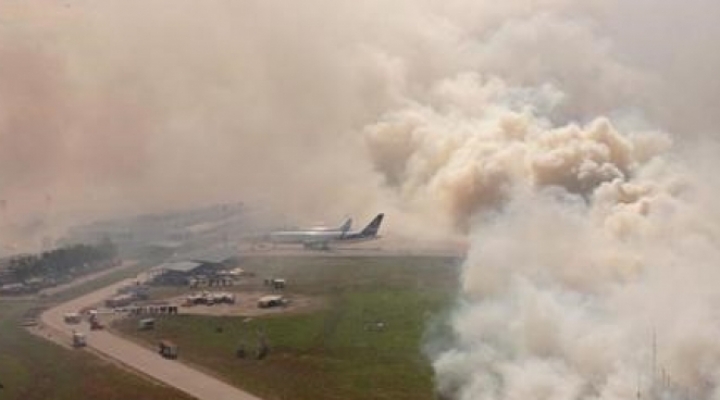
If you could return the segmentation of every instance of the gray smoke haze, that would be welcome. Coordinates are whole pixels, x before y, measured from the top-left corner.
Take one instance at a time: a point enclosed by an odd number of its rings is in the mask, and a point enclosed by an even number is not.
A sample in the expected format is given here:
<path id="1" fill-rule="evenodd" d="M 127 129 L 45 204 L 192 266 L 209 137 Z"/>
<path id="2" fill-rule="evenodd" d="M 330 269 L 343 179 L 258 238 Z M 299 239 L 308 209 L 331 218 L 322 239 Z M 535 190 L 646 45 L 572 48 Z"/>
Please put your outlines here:
<path id="1" fill-rule="evenodd" d="M 684 84 L 657 76 L 677 76 L 682 68 L 646 63 L 668 52 L 663 42 L 644 47 L 648 26 L 659 32 L 660 23 L 677 15 L 670 5 L 634 3 L 626 6 L 604 1 L 578 2 L 564 0 L 492 2 L 455 0 L 440 5 L 429 1 L 355 2 L 320 1 L 290 5 L 277 2 L 208 2 L 110 1 L 26 2 L 6 0 L 0 2 L 0 49 L 2 92 L 0 191 L 13 215 L 46 212 L 49 196 L 56 212 L 67 211 L 74 215 L 139 212 L 236 198 L 274 203 L 275 208 L 310 218 L 331 218 L 326 214 L 371 213 L 380 206 L 391 207 L 399 201 L 373 172 L 363 144 L 363 126 L 409 101 L 423 101 L 439 82 L 469 72 L 500 77 L 507 86 L 555 86 L 564 97 L 553 118 L 585 122 L 599 115 L 640 108 L 646 113 L 665 107 L 673 126 L 691 126 L 687 101 L 670 103 L 671 96 L 648 99 L 650 89 L 707 88 L 707 100 L 717 92 L 699 82 L 712 82 L 713 58 L 714 7 L 696 2 L 705 11 L 684 40 L 683 30 L 673 34 L 676 49 L 698 48 L 693 54 L 704 54 L 704 74 L 685 76 Z M 610 33 L 625 34 L 621 39 L 597 34 L 605 26 Z M 414 220 L 413 213 L 400 203 L 397 211 Z M 317 201 L 319 191 L 332 201 Z M 690 94 L 678 89 L 673 99 Z"/>
<path id="2" fill-rule="evenodd" d="M 593 26 L 607 24 L 607 9 L 588 22 L 589 14 L 574 17 L 572 4 L 551 4 L 540 13 L 507 20 L 470 46 L 477 68 L 438 80 L 420 95 L 408 95 L 405 104 L 366 128 L 366 139 L 376 167 L 407 204 L 427 213 L 443 209 L 454 227 L 471 232 L 470 251 L 463 271 L 461 301 L 450 322 L 454 340 L 445 350 L 432 352 L 439 392 L 446 397 L 462 399 L 618 399 L 625 398 L 720 399 L 720 348 L 713 339 L 720 333 L 720 292 L 713 283 L 720 273 L 717 264 L 720 221 L 712 203 L 720 189 L 708 172 L 717 168 L 712 116 L 691 120 L 698 112 L 678 105 L 675 99 L 651 99 L 652 95 L 668 95 L 684 85 L 666 80 L 679 77 L 678 69 L 625 64 L 613 51 L 611 35 L 602 36 Z M 706 75 L 696 74 L 674 96 L 696 93 Z M 682 44 L 712 52 L 710 38 Z M 677 114 L 652 120 L 652 116 L 677 106 Z M 677 127 L 674 136 L 661 132 L 657 126 Z"/>
<path id="3" fill-rule="evenodd" d="M 331 218 L 350 213 L 375 212 L 375 190 L 378 180 L 363 159 L 362 139 L 351 131 L 384 108 L 386 86 L 373 58 L 360 51 L 356 32 L 342 32 L 344 21 L 304 7 L 258 2 L 219 2 L 200 4 L 193 2 L 98 2 L 34 3 L 3 1 L 0 5 L 0 83 L 3 87 L 0 96 L 0 197 L 6 201 L 4 232 L 51 213 L 78 217 L 141 212 L 230 200 L 254 201 L 303 218 Z M 367 183 L 361 187 L 346 182 Z"/>
<path id="4" fill-rule="evenodd" d="M 391 233 L 469 234 L 470 246 L 458 307 L 450 323 L 455 340 L 433 356 L 439 391 L 460 399 L 624 399 L 653 387 L 650 338 L 657 332 L 658 363 L 671 377 L 673 387 L 685 387 L 696 400 L 718 398 L 720 316 L 715 312 L 720 293 L 714 286 L 720 226 L 714 201 L 719 193 L 716 181 L 720 52 L 716 43 L 720 6 L 711 0 L 669 1 L 490 0 L 410 1 L 184 1 L 105 1 L 29 2 L 0 0 L 0 199 L 6 200 L 1 237 L 8 242 L 47 226 L 32 222 L 50 214 L 74 218 L 165 209 L 232 199 L 265 206 L 306 220 L 386 211 L 392 218 Z"/>

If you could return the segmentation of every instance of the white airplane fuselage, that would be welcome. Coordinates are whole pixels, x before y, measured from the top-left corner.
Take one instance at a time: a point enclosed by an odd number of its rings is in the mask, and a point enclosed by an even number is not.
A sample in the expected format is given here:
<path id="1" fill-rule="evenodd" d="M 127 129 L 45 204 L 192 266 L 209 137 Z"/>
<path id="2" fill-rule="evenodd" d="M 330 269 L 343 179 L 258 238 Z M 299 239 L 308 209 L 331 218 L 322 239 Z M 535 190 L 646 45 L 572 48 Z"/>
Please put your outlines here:
<path id="1" fill-rule="evenodd" d="M 340 231 L 328 231 L 306 230 L 304 231 L 279 231 L 270 233 L 269 236 L 270 241 L 277 243 L 302 243 L 310 241 L 331 241 L 340 239 L 345 233 Z"/>
<path id="2" fill-rule="evenodd" d="M 361 231 L 350 232 L 348 222 L 343 229 L 319 229 L 279 231 L 268 233 L 267 238 L 271 243 L 280 244 L 301 244 L 309 248 L 327 248 L 330 243 L 335 242 L 341 242 L 345 243 L 367 241 L 379 238 L 378 231 L 383 218 L 383 214 L 379 214 L 366 228 Z"/>

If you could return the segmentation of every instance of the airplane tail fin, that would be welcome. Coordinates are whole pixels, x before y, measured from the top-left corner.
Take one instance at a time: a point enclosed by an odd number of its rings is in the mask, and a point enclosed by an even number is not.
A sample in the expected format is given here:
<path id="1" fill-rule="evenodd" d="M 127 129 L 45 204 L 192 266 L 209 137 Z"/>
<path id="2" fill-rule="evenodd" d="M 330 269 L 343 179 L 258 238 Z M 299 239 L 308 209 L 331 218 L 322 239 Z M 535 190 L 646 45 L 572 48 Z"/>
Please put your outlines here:
<path id="1" fill-rule="evenodd" d="M 352 218 L 349 218 L 340 226 L 339 230 L 344 233 L 348 232 L 351 228 L 352 224 Z"/>
<path id="2" fill-rule="evenodd" d="M 376 236 L 378 232 L 384 217 L 384 213 L 379 213 L 361 232 L 361 236 Z"/>

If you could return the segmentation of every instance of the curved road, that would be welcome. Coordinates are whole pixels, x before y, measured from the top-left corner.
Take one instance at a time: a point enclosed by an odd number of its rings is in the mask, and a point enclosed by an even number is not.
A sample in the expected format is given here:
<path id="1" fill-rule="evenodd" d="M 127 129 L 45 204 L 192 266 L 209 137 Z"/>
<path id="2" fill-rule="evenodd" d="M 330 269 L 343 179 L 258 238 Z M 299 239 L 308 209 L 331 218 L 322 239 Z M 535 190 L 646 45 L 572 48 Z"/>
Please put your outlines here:
<path id="1" fill-rule="evenodd" d="M 261 400 L 256 397 L 219 380 L 176 361 L 165 359 L 155 352 L 103 330 L 99 331 L 90 331 L 87 322 L 80 325 L 68 325 L 64 323 L 64 314 L 70 312 L 76 312 L 81 308 L 99 303 L 115 294 L 118 288 L 135 280 L 125 280 L 54 307 L 44 312 L 40 317 L 43 324 L 67 336 L 67 342 L 70 342 L 73 329 L 86 333 L 88 346 L 132 368 L 202 400 Z"/>

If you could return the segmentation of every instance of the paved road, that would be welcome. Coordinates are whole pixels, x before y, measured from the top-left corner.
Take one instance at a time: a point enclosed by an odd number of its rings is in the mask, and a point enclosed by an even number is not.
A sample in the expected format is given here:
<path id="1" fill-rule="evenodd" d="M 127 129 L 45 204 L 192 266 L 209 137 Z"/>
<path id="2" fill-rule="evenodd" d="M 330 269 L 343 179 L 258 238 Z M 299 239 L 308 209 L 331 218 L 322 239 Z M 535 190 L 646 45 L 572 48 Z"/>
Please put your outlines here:
<path id="1" fill-rule="evenodd" d="M 41 315 L 41 322 L 56 331 L 66 334 L 69 343 L 73 328 L 82 332 L 86 332 L 88 345 L 101 353 L 119 361 L 128 366 L 202 400 L 260 400 L 260 399 L 219 380 L 187 366 L 177 361 L 164 359 L 155 352 L 106 331 L 90 331 L 86 323 L 74 326 L 65 324 L 63 318 L 65 313 L 74 312 L 80 309 L 100 302 L 116 293 L 116 289 L 135 280 L 125 280 L 62 304 L 48 310 Z"/>

